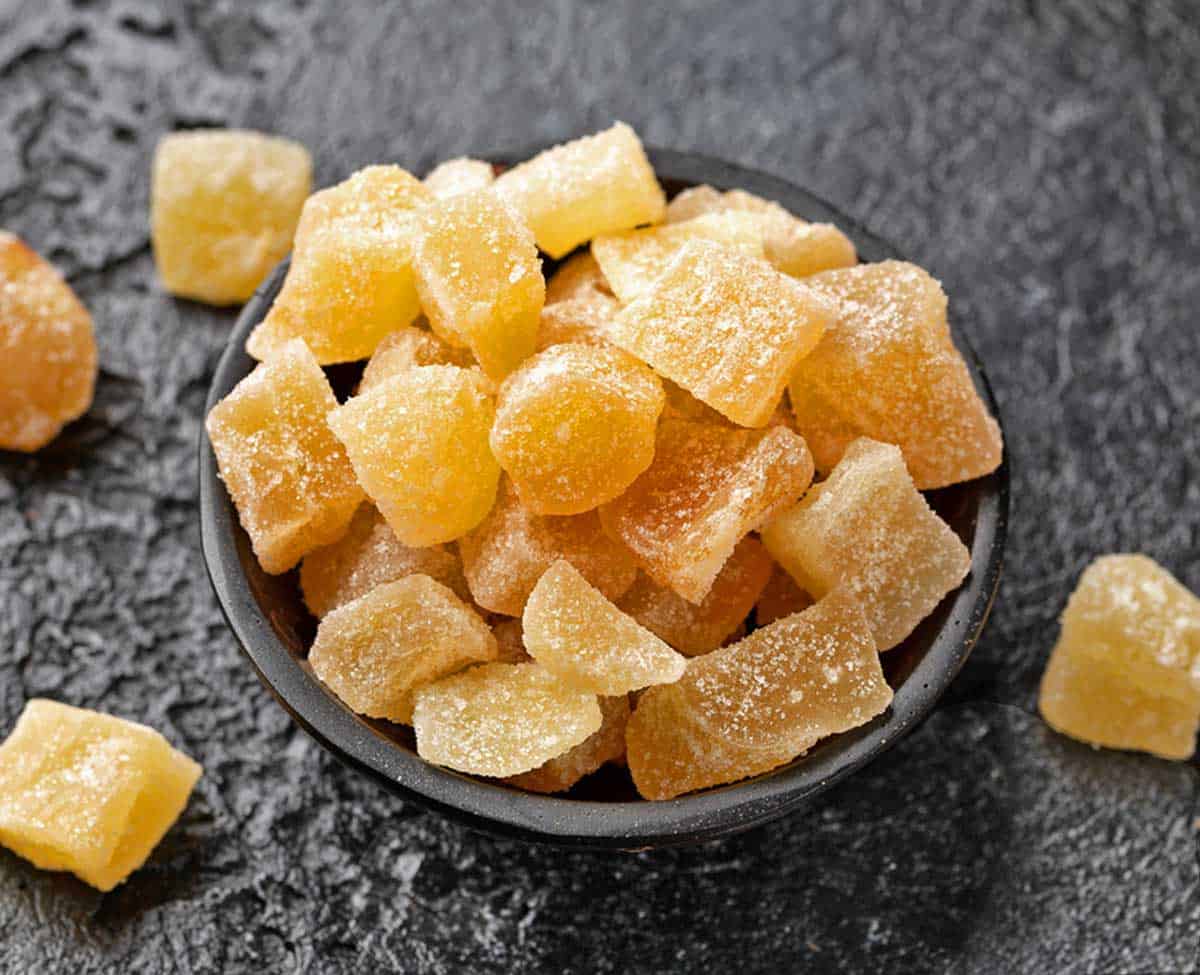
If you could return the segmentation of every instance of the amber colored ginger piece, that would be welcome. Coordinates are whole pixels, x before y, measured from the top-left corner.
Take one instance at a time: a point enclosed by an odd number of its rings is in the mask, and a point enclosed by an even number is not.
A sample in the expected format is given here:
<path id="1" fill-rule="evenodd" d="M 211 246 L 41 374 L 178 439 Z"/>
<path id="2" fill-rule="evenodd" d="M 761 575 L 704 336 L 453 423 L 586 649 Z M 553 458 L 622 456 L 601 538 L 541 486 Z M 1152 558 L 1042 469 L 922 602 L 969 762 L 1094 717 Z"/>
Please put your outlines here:
<path id="1" fill-rule="evenodd" d="M 665 402 L 661 384 L 652 371 L 618 348 L 571 343 L 552 347 L 530 359 L 501 386 L 490 441 L 494 456 L 512 479 L 523 504 L 533 513 L 565 515 L 582 513 L 618 496 L 652 463 L 656 424 Z"/>
<path id="2" fill-rule="evenodd" d="M 804 610 L 813 604 L 813 598 L 800 587 L 786 570 L 776 564 L 755 605 L 755 622 L 757 626 L 765 626 L 777 620 Z"/>
<path id="3" fill-rule="evenodd" d="M 423 181 L 425 186 L 436 198 L 443 199 L 464 193 L 489 187 L 495 179 L 492 164 L 481 160 L 463 157 L 443 161 L 426 175 Z"/>
<path id="4" fill-rule="evenodd" d="M 90 315 L 61 275 L 15 235 L 0 230 L 0 359 L 5 369 L 0 385 L 0 449 L 31 452 L 41 448 L 56 437 L 64 425 L 85 413 L 92 403 L 97 371 L 97 352 Z"/>
<path id="5" fill-rule="evenodd" d="M 797 363 L 817 344 L 832 318 L 831 305 L 767 264 L 736 249 L 706 239 L 688 239 L 652 286 L 624 308 L 606 330 L 610 340 L 733 421 L 743 426 L 760 427 L 768 422 Z"/>
<path id="6" fill-rule="evenodd" d="M 453 347 L 428 331 L 414 326 L 405 326 L 387 334 L 377 346 L 365 368 L 358 389 L 360 395 L 385 379 L 415 367 L 431 365 L 453 365 L 468 369 L 475 364 L 469 350 Z"/>
<path id="7" fill-rule="evenodd" d="M 493 185 L 496 193 L 514 206 L 533 230 L 539 247 L 553 258 L 562 258 L 577 246 L 598 236 L 661 221 L 665 212 L 665 197 L 635 131 L 619 122 L 603 132 L 556 146 L 501 174 Z"/>
<path id="8" fill-rule="evenodd" d="M 892 699 L 868 625 L 851 593 L 839 589 L 804 611 L 757 630 L 739 642 L 690 660 L 683 678 L 673 684 L 650 688 L 640 696 L 626 729 L 627 759 L 637 790 L 644 798 L 659 800 L 765 773 L 807 752 L 819 739 L 863 725 L 888 707 Z"/>
<path id="9" fill-rule="evenodd" d="M 525 649 L 521 619 L 505 619 L 493 625 L 492 632 L 497 641 L 498 651 L 497 661 L 508 663 L 518 663 L 531 662 L 532 658 Z"/>
<path id="10" fill-rule="evenodd" d="M 762 538 L 770 553 L 804 590 L 819 598 L 838 586 L 845 586 L 857 597 L 881 652 L 895 647 L 966 577 L 971 565 L 970 553 L 954 531 L 933 511 L 914 486 L 898 447 L 864 439 L 853 442 L 827 480 L 813 487 L 795 507 L 777 516 L 762 528 Z"/>
<path id="11" fill-rule="evenodd" d="M 420 688 L 416 693 L 412 721 L 416 736 L 418 754 L 427 761 L 471 774 L 506 778 L 535 769 L 585 741 L 602 726 L 602 714 L 596 695 L 573 688 L 536 663 L 513 664 L 494 662 L 478 666 Z"/>
<path id="12" fill-rule="evenodd" d="M 480 523 L 494 502 L 500 471 L 487 443 L 495 411 L 484 379 L 478 372 L 451 366 L 423 366 L 396 375 L 351 399 L 329 415 L 329 425 L 344 445 L 359 481 L 402 544 L 420 548 L 456 539 Z"/>
<path id="13" fill-rule="evenodd" d="M 307 553 L 342 537 L 363 497 L 346 452 L 329 427 L 325 417 L 338 405 L 327 379 L 303 341 L 293 339 L 267 361 L 260 364 L 209 412 L 205 425 L 224 481 L 263 570 L 276 575 L 293 567 Z"/>
<path id="14" fill-rule="evenodd" d="M 1200 600 L 1153 560 L 1141 555 L 1108 555 L 1095 560 L 1083 574 L 1063 613 L 1061 633 L 1042 680 L 1038 706 L 1043 718 L 1057 731 L 1094 745 L 1147 752 L 1169 759 L 1191 758 L 1200 721 Z"/>
<path id="15" fill-rule="evenodd" d="M 528 791 L 550 794 L 567 791 L 585 777 L 607 763 L 620 760 L 625 754 L 625 731 L 630 712 L 627 694 L 597 698 L 603 716 L 601 727 L 584 741 L 564 754 L 552 759 L 535 769 L 507 779 L 508 784 Z"/>
<path id="16" fill-rule="evenodd" d="M 573 255 L 561 264 L 547 281 L 545 305 L 549 306 L 556 303 L 577 298 L 589 298 L 598 293 L 612 299 L 613 293 L 590 249 Z"/>
<path id="17" fill-rule="evenodd" d="M 608 325 L 621 307 L 616 299 L 599 291 L 592 291 L 585 295 L 556 302 L 545 307 L 540 318 L 536 349 L 541 352 L 552 346 L 573 342 L 604 345 L 608 343 L 606 332 Z"/>
<path id="18" fill-rule="evenodd" d="M 68 871 L 101 891 L 110 891 L 140 867 L 183 811 L 202 770 L 197 763 L 171 746 L 158 732 L 137 723 L 43 699 L 29 700 L 9 737 L 0 746 L 0 843 L 41 869 Z"/>
<path id="19" fill-rule="evenodd" d="M 986 475 L 1001 463 L 1003 446 L 999 426 L 987 410 L 948 331 L 946 297 L 939 283 L 920 267 L 895 260 L 814 275 L 803 282 L 838 306 L 837 317 L 813 352 L 798 363 L 788 387 L 797 427 L 812 448 L 818 469 L 825 474 L 835 466 L 847 446 L 860 435 L 899 445 L 918 489 L 927 490 Z"/>
<path id="20" fill-rule="evenodd" d="M 668 586 L 690 602 L 701 603 L 740 539 L 780 511 L 795 503 L 812 481 L 813 463 L 803 439 L 782 425 L 762 430 L 749 430 L 679 418 L 664 418 L 659 425 L 654 461 L 622 496 L 600 508 L 604 528 L 630 550 L 645 572 L 661 585 Z"/>

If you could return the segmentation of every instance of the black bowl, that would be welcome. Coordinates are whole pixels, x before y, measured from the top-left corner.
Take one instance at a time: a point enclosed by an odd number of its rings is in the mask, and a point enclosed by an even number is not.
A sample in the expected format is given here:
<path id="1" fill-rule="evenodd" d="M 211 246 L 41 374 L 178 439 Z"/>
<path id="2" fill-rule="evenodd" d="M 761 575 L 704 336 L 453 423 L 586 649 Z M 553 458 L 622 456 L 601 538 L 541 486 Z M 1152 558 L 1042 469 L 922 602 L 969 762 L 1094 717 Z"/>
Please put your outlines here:
<path id="1" fill-rule="evenodd" d="M 874 758 L 921 722 L 950 683 L 976 642 L 989 613 L 1000 577 L 1008 506 L 1008 463 L 990 476 L 928 494 L 931 503 L 971 550 L 972 571 L 901 646 L 883 655 L 885 673 L 896 694 L 890 708 L 867 725 L 823 741 L 803 757 L 767 775 L 668 801 L 638 800 L 625 775 L 601 770 L 561 798 L 530 794 L 427 764 L 415 754 L 410 729 L 359 717 L 342 704 L 312 673 L 305 656 L 316 626 L 301 600 L 294 571 L 274 578 L 260 570 L 218 474 L 213 452 L 202 434 L 199 451 L 202 546 L 212 584 L 237 639 L 262 680 L 301 727 L 345 763 L 369 775 L 400 796 L 491 831 L 562 845 L 633 850 L 698 842 L 735 833 L 782 816 Z M 767 198 L 808 219 L 835 223 L 852 237 L 864 262 L 901 256 L 894 249 L 821 200 L 782 179 L 690 153 L 650 149 L 650 160 L 669 195 L 701 182 L 720 188 L 742 188 Z M 250 329 L 261 320 L 281 285 L 286 261 L 265 281 L 242 312 L 216 370 L 205 411 L 225 396 L 255 365 L 242 347 Z M 996 402 L 975 354 L 960 331 L 955 334 L 973 379 L 994 415 L 999 416 Z M 335 367 L 328 370 L 336 390 L 349 392 L 357 368 Z M 538 148 L 502 157 L 519 160 L 533 155 Z"/>

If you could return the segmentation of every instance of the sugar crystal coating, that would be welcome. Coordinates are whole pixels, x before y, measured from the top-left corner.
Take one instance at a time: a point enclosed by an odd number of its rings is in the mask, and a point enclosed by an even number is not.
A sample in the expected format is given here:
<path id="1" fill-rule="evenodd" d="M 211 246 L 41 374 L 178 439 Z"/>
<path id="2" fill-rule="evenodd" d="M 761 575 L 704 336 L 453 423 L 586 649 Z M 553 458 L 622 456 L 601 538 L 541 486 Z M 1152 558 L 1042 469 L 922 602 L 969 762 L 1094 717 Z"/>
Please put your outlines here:
<path id="1" fill-rule="evenodd" d="M 475 363 L 468 350 L 453 347 L 431 333 L 415 326 L 405 326 L 386 335 L 377 346 L 365 368 L 357 392 L 362 393 L 386 379 L 414 367 L 432 365 L 454 365 L 467 368 Z"/>
<path id="2" fill-rule="evenodd" d="M 315 193 L 305 201 L 293 242 L 293 251 L 302 254 L 307 250 L 310 242 L 326 230 L 340 228 L 351 232 L 388 234 L 402 227 L 409 226 L 415 210 L 429 203 L 434 197 L 421 181 L 397 165 L 369 165 L 357 171 L 343 181 Z"/>
<path id="3" fill-rule="evenodd" d="M 613 293 L 590 249 L 573 255 L 561 264 L 547 281 L 545 305 L 550 305 L 575 298 L 590 297 L 597 293 L 612 298 Z"/>
<path id="4" fill-rule="evenodd" d="M 491 164 L 481 160 L 461 157 L 442 162 L 426 175 L 423 181 L 425 186 L 437 198 L 445 198 L 489 187 L 495 179 L 494 171 Z"/>
<path id="5" fill-rule="evenodd" d="M 800 587 L 786 570 L 776 565 L 755 606 L 755 623 L 759 626 L 765 626 L 777 620 L 804 610 L 813 604 L 813 598 Z"/>
<path id="6" fill-rule="evenodd" d="M 591 344 L 607 344 L 606 331 L 609 323 L 621 308 L 616 299 L 597 290 L 587 294 L 549 304 L 543 310 L 540 318 L 536 350 L 543 351 L 551 346 L 572 342 Z"/>
<path id="7" fill-rule="evenodd" d="M 552 759 L 535 769 L 507 779 L 508 784 L 529 791 L 548 794 L 566 791 L 607 762 L 616 761 L 623 757 L 625 750 L 625 731 L 630 712 L 628 696 L 620 695 L 597 698 L 603 716 L 601 727 L 584 741 L 559 757 Z"/>

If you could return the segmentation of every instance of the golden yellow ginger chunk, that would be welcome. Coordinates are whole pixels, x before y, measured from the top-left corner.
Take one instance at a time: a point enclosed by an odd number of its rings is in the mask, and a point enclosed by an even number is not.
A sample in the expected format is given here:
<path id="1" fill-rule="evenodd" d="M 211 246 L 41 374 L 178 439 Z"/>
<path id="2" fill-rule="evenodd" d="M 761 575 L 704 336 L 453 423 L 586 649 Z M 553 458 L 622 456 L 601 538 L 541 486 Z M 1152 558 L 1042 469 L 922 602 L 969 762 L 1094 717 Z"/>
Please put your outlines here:
<path id="1" fill-rule="evenodd" d="M 685 222 L 707 214 L 720 212 L 724 209 L 733 209 L 724 204 L 722 192 L 707 184 L 700 184 L 683 190 L 673 197 L 667 205 L 665 219 L 668 224 Z"/>
<path id="2" fill-rule="evenodd" d="M 0 230 L 0 359 L 5 369 L 0 385 L 0 450 L 37 451 L 56 437 L 64 425 L 85 413 L 92 403 L 97 371 L 97 353 L 91 318 L 68 284 L 52 266 L 14 235 Z"/>
<path id="3" fill-rule="evenodd" d="M 536 663 L 512 664 L 495 662 L 477 666 L 417 690 L 413 718 L 418 754 L 427 761 L 466 773 L 496 777 L 508 777 L 533 770 L 584 742 L 602 726 L 602 713 L 595 695 L 572 688 Z"/>
<path id="4" fill-rule="evenodd" d="M 303 341 L 293 340 L 252 371 L 209 414 L 205 425 L 224 481 L 263 570 L 272 574 L 284 573 L 309 552 L 342 537 L 363 497 L 344 448 L 330 429 L 325 417 L 338 405 L 326 377 Z"/>
<path id="5" fill-rule="evenodd" d="M 566 560 L 558 560 L 544 573 L 527 600 L 522 619 L 525 647 L 535 660 L 571 685 L 602 695 L 617 695 L 652 685 L 675 681 L 683 674 L 685 658 L 610 602 Z"/>
<path id="6" fill-rule="evenodd" d="M 826 473 L 834 467 L 849 444 L 861 435 L 900 446 L 918 489 L 936 488 L 989 474 L 1001 463 L 1003 446 L 999 426 L 988 412 L 948 331 L 946 297 L 937 281 L 917 266 L 892 260 L 811 276 L 804 283 L 837 305 L 837 318 L 813 352 L 798 363 L 788 389 L 797 427 L 812 448 L 818 469 Z"/>
<path id="7" fill-rule="evenodd" d="M 602 714 L 602 726 L 587 739 L 564 754 L 547 762 L 535 769 L 507 779 L 508 784 L 528 791 L 549 794 L 567 791 L 582 779 L 607 763 L 620 760 L 625 754 L 625 731 L 630 712 L 627 695 L 600 697 L 598 701 Z"/>
<path id="8" fill-rule="evenodd" d="M 364 369 L 358 391 L 360 395 L 384 380 L 414 367 L 432 365 L 452 365 L 468 368 L 474 365 L 474 360 L 469 351 L 451 346 L 433 334 L 415 326 L 406 326 L 389 333 L 381 340 Z"/>
<path id="9" fill-rule="evenodd" d="M 1063 614 L 1061 634 L 1042 680 L 1038 710 L 1055 730 L 1094 745 L 1149 752 L 1171 760 L 1191 758 L 1200 721 L 1200 600 L 1153 560 L 1141 555 L 1108 555 L 1095 560 L 1084 573 Z"/>
<path id="10" fill-rule="evenodd" d="M 504 479 L 496 504 L 480 526 L 458 540 L 464 571 L 474 600 L 487 610 L 512 616 L 521 616 L 528 596 L 544 573 L 560 557 L 570 562 L 588 581 L 613 601 L 631 587 L 638 569 L 628 550 L 604 533 L 596 510 L 573 516 L 538 516 L 523 507 L 508 479 Z"/>
<path id="11" fill-rule="evenodd" d="M 534 513 L 564 515 L 582 513 L 618 496 L 652 463 L 656 424 L 665 402 L 661 384 L 652 371 L 618 348 L 571 343 L 552 347 L 536 355 L 505 381 L 499 392 L 495 422 L 490 441 L 495 457 L 512 479 L 523 504 Z"/>
<path id="12" fill-rule="evenodd" d="M 607 344 L 606 330 L 609 323 L 620 309 L 620 304 L 612 297 L 597 290 L 584 295 L 556 302 L 545 307 L 541 313 L 536 349 L 541 352 L 552 346 L 573 342 L 588 344 Z"/>
<path id="13" fill-rule="evenodd" d="M 757 427 L 767 424 L 797 363 L 817 344 L 832 316 L 829 304 L 766 263 L 735 249 L 704 239 L 689 239 L 651 287 L 623 309 L 606 330 L 611 341 L 636 356 L 733 421 L 744 426 Z"/>
<path id="14" fill-rule="evenodd" d="M 307 250 L 310 242 L 326 231 L 339 229 L 350 233 L 387 235 L 410 230 L 415 210 L 432 201 L 435 197 L 421 182 L 401 167 L 394 165 L 370 165 L 359 170 L 343 181 L 314 194 L 305 201 L 293 243 L 293 251 L 301 255 Z"/>
<path id="15" fill-rule="evenodd" d="M 403 545 L 421 548 L 453 540 L 475 527 L 485 517 L 494 502 L 500 471 L 487 442 L 495 411 L 484 378 L 476 371 L 450 366 L 422 366 L 390 378 L 346 402 L 329 415 L 329 425 L 345 447 L 357 478 Z"/>
<path id="16" fill-rule="evenodd" d="M 884 678 L 870 628 L 849 591 L 839 589 L 808 609 L 755 631 L 740 642 L 690 660 L 685 675 L 674 684 L 650 688 L 640 696 L 626 731 L 627 759 L 637 789 L 644 798 L 659 800 L 765 773 L 805 753 L 822 738 L 863 725 L 888 707 L 893 695 Z"/>
<path id="17" fill-rule="evenodd" d="M 813 598 L 799 586 L 787 571 L 776 565 L 755 606 L 755 622 L 757 626 L 765 626 L 777 620 L 804 610 L 813 604 Z"/>
<path id="18" fill-rule="evenodd" d="M 701 603 L 741 538 L 793 503 L 806 491 L 813 475 L 812 459 L 802 438 L 781 425 L 758 431 L 672 417 L 661 420 L 653 463 L 621 497 L 600 508 L 605 529 L 629 549 L 647 574 L 661 585 L 667 586 L 692 603 Z"/>
<path id="19" fill-rule="evenodd" d="M 552 274 L 547 283 L 545 304 L 549 306 L 555 303 L 576 298 L 590 298 L 597 293 L 612 298 L 613 293 L 590 249 L 571 256 Z"/>
<path id="20" fill-rule="evenodd" d="M 762 528 L 762 538 L 771 554 L 804 590 L 819 598 L 839 586 L 845 586 L 858 599 L 881 652 L 896 646 L 966 577 L 971 565 L 970 553 L 952 529 L 935 514 L 914 486 L 898 447 L 864 439 L 852 444 L 827 480 L 813 487 L 798 505 L 774 518 Z"/>
<path id="21" fill-rule="evenodd" d="M 493 183 L 495 176 L 492 164 L 484 161 L 465 157 L 461 157 L 442 162 L 426 175 L 423 182 L 434 196 L 441 199 L 489 187 Z"/>
<path id="22" fill-rule="evenodd" d="M 309 553 L 301 562 L 300 583 L 305 603 L 314 616 L 321 618 L 331 611 L 367 593 L 379 585 L 414 574 L 426 575 L 448 587 L 463 599 L 471 599 L 457 554 L 441 545 L 415 549 L 401 544 L 377 510 L 367 503 L 359 507 L 344 536 L 338 541 Z"/>
<path id="23" fill-rule="evenodd" d="M 362 596 L 329 612 L 321 621 L 308 658 L 315 674 L 349 707 L 359 714 L 404 722 L 408 715 L 408 696 L 411 691 L 476 662 L 494 660 L 498 653 L 496 641 L 486 623 L 450 589 L 425 575 L 414 574 L 377 586 Z"/>
<path id="24" fill-rule="evenodd" d="M 513 205 L 532 229 L 539 247 L 553 258 L 560 258 L 595 237 L 661 221 L 665 212 L 665 197 L 635 131 L 619 122 L 607 130 L 554 147 L 501 174 L 493 185 L 496 193 Z"/>
<path id="25" fill-rule="evenodd" d="M 531 662 L 533 658 L 527 652 L 524 645 L 523 629 L 520 619 L 507 619 L 495 624 L 492 629 L 498 648 L 497 660 L 507 663 L 518 663 Z"/>
<path id="26" fill-rule="evenodd" d="M 304 147 L 292 141 L 245 130 L 209 130 L 170 133 L 161 139 L 154 154 L 151 182 L 151 226 L 154 255 L 160 279 L 169 293 L 217 305 L 237 304 L 246 301 L 276 264 L 288 254 L 303 204 L 311 189 L 311 157 Z"/>
<path id="27" fill-rule="evenodd" d="M 111 890 L 141 866 L 181 814 L 203 769 L 173 747 L 156 731 L 136 723 L 43 699 L 29 700 L 10 736 L 0 746 L 0 843 L 41 869 L 69 871 L 100 891 Z"/>

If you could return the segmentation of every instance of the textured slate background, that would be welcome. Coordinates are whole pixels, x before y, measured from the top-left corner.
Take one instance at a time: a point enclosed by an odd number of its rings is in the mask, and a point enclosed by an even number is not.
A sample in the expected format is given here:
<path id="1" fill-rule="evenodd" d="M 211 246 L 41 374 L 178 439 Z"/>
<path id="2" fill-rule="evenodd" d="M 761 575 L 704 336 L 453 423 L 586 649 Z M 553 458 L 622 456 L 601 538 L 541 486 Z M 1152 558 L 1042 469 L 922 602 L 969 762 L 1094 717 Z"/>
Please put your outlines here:
<path id="1" fill-rule="evenodd" d="M 1200 590 L 1199 242 L 1200 15 L 1192 4 L 942 2 L 445 4 L 123 3 L 0 0 L 0 224 L 17 231 L 67 272 L 96 319 L 103 367 L 95 409 L 38 458 L 0 455 L 0 728 L 8 729 L 27 696 L 47 695 L 148 721 L 203 762 L 207 772 L 187 812 L 145 869 L 108 897 L 0 852 L 0 972 L 349 971 L 474 972 L 708 970 L 1190 972 L 1198 968 L 1197 766 L 1091 751 L 1047 732 L 1032 712 L 1037 677 L 1056 634 L 1055 618 L 1078 572 L 1095 553 L 1143 549 Z M 631 121 L 650 143 L 713 153 L 790 177 L 834 201 L 943 278 L 959 323 L 977 345 L 1004 406 L 1016 504 L 1005 580 L 985 637 L 939 713 L 893 752 L 792 819 L 707 848 L 623 857 L 559 853 L 477 835 L 390 798 L 334 763 L 298 731 L 258 685 L 223 624 L 199 562 L 194 454 L 203 393 L 234 315 L 166 298 L 155 285 L 146 221 L 148 159 L 158 136 L 174 127 L 231 123 L 279 131 L 310 146 L 323 184 L 367 162 L 393 159 L 420 171 L 440 157 L 586 132 L 617 117 Z"/>

